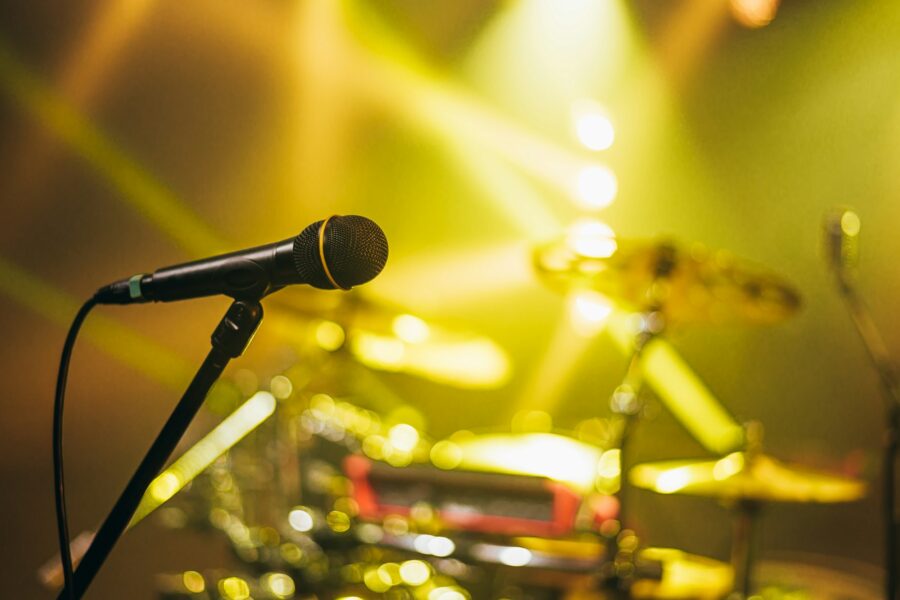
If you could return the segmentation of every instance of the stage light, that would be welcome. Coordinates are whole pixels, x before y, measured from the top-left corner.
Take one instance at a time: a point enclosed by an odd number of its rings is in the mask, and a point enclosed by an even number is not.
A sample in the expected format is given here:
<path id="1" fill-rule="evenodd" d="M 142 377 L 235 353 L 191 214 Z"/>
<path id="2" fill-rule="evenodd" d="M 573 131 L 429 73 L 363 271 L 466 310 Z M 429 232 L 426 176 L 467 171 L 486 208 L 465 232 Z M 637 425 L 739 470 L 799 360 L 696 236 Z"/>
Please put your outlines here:
<path id="1" fill-rule="evenodd" d="M 288 521 L 291 527 L 297 531 L 302 532 L 306 532 L 311 531 L 314 525 L 314 520 L 309 510 L 303 507 L 296 507 L 289 512 Z"/>
<path id="2" fill-rule="evenodd" d="M 532 553 L 526 548 L 511 546 L 502 549 L 499 553 L 498 558 L 501 563 L 508 566 L 517 567 L 521 567 L 526 565 L 532 560 Z"/>
<path id="3" fill-rule="evenodd" d="M 424 320 L 409 314 L 404 314 L 396 316 L 392 324 L 392 330 L 397 337 L 406 342 L 412 344 L 421 343 L 428 339 L 430 333 L 430 329 L 428 325 Z"/>
<path id="4" fill-rule="evenodd" d="M 346 513 L 336 510 L 332 510 L 326 517 L 326 522 L 331 530 L 337 533 L 343 533 L 349 530 L 351 525 L 350 517 Z"/>
<path id="5" fill-rule="evenodd" d="M 270 382 L 270 390 L 275 398 L 283 400 L 289 398 L 293 391 L 293 385 L 290 379 L 283 375 L 279 375 L 272 378 Z"/>
<path id="6" fill-rule="evenodd" d="M 268 589 L 277 599 L 286 599 L 291 598 L 295 595 L 296 588 L 294 580 L 288 575 L 283 573 L 274 572 L 265 574 L 262 579 L 264 587 Z"/>
<path id="7" fill-rule="evenodd" d="M 452 441 L 446 440 L 435 443 L 430 452 L 430 458 L 433 464 L 439 468 L 447 470 L 457 468 L 463 459 L 463 453 L 460 447 Z"/>
<path id="8" fill-rule="evenodd" d="M 388 437 L 394 449 L 404 452 L 410 452 L 415 448 L 419 441 L 420 437 L 418 431 L 410 425 L 402 423 L 391 427 L 388 433 Z"/>
<path id="9" fill-rule="evenodd" d="M 556 407 L 564 398 L 565 387 L 587 351 L 590 347 L 592 339 L 575 333 L 567 318 L 562 318 L 558 323 L 540 359 L 531 370 L 531 375 L 521 387 L 522 391 L 516 401 L 510 407 L 512 412 L 524 407 L 531 407 L 552 413 Z"/>
<path id="10" fill-rule="evenodd" d="M 676 492 L 686 486 L 691 480 L 691 474 L 688 468 L 684 467 L 679 469 L 673 469 L 660 474 L 656 480 L 655 491 L 664 494 L 671 494 Z"/>
<path id="11" fill-rule="evenodd" d="M 398 585 L 402 582 L 399 564 L 390 562 L 380 565 L 377 569 L 377 574 L 381 581 L 391 587 Z"/>
<path id="12" fill-rule="evenodd" d="M 615 448 L 603 452 L 598 462 L 597 471 L 598 477 L 603 479 L 617 482 L 621 474 L 621 450 Z"/>
<path id="13" fill-rule="evenodd" d="M 218 588 L 220 595 L 227 600 L 248 600 L 250 597 L 250 589 L 248 583 L 243 579 L 239 577 L 229 577 L 219 581 Z"/>
<path id="14" fill-rule="evenodd" d="M 606 224 L 598 220 L 590 218 L 584 218 L 578 220 L 569 227 L 566 233 L 566 245 L 573 251 L 581 256 L 589 258 L 607 258 L 613 255 L 618 247 L 613 230 Z"/>
<path id="15" fill-rule="evenodd" d="M 547 433 L 507 434 L 483 435 L 470 440 L 460 440 L 456 442 L 464 454 L 458 468 L 543 477 L 566 483 L 580 491 L 589 491 L 593 489 L 602 453 L 601 449 L 564 436 Z"/>
<path id="16" fill-rule="evenodd" d="M 613 145 L 615 138 L 615 128 L 603 109 L 597 104 L 591 101 L 581 101 L 573 104 L 572 113 L 573 126 L 576 136 L 580 143 L 590 150 L 599 151 L 606 150 Z"/>
<path id="17" fill-rule="evenodd" d="M 303 561 L 305 556 L 303 551 L 297 544 L 291 543 L 285 543 L 280 546 L 279 551 L 280 554 L 283 559 L 290 564 L 295 565 L 301 564 Z"/>
<path id="18" fill-rule="evenodd" d="M 730 7 L 733 15 L 736 21 L 745 26 L 751 28 L 757 28 L 762 27 L 770 23 L 774 18 L 777 12 L 779 0 L 730 0 Z"/>
<path id="19" fill-rule="evenodd" d="M 428 595 L 428 600 L 469 600 L 469 595 L 461 588 L 454 586 L 447 586 L 433 589 Z"/>
<path id="20" fill-rule="evenodd" d="M 431 577 L 431 570 L 426 562 L 419 560 L 411 560 L 401 563 L 399 572 L 403 583 L 412 586 L 419 586 L 425 583 Z"/>
<path id="21" fill-rule="evenodd" d="M 582 208 L 597 210 L 609 206 L 615 198 L 618 191 L 618 183 L 614 172 L 606 166 L 598 165 L 588 165 L 579 171 L 577 177 L 575 200 Z"/>
<path id="22" fill-rule="evenodd" d="M 322 350 L 330 351 L 334 351 L 340 348 L 344 344 L 345 338 L 345 334 L 344 330 L 339 324 L 332 321 L 324 320 L 317 325 L 314 333 L 316 342 Z"/>
<path id="23" fill-rule="evenodd" d="M 576 333 L 585 337 L 593 337 L 604 329 L 607 321 L 613 310 L 613 305 L 606 296 L 594 291 L 586 290 L 572 294 L 569 299 L 569 311 L 570 321 Z"/>
<path id="24" fill-rule="evenodd" d="M 439 536 L 435 536 L 428 534 L 421 534 L 416 536 L 413 542 L 414 547 L 419 553 L 440 557 L 445 557 L 451 555 L 455 550 L 455 543 L 447 537 Z"/>
<path id="25" fill-rule="evenodd" d="M 204 592 L 206 586 L 204 577 L 198 571 L 185 571 L 182 576 L 182 582 L 186 590 L 192 593 L 197 594 Z"/>
<path id="26" fill-rule="evenodd" d="M 386 582 L 380 577 L 378 569 L 373 567 L 366 570 L 366 571 L 363 577 L 363 582 L 367 588 L 376 593 L 381 594 L 385 593 L 392 587 L 390 583 Z"/>
<path id="27" fill-rule="evenodd" d="M 365 363 L 383 370 L 398 370 L 402 367 L 405 353 L 405 347 L 402 341 L 391 337 L 387 337 L 365 332 L 359 332 L 353 336 L 352 345 L 354 354 L 362 357 Z"/>

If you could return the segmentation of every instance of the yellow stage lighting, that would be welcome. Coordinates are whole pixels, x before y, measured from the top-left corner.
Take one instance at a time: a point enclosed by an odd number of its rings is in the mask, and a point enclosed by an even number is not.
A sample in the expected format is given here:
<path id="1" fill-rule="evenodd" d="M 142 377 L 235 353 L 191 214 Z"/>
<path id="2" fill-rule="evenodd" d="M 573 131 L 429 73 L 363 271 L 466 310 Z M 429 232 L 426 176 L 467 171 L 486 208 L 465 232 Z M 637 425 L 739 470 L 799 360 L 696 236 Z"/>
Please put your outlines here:
<path id="1" fill-rule="evenodd" d="M 46 128 L 109 180 L 120 192 L 121 198 L 193 256 L 202 256 L 221 252 L 228 246 L 220 237 L 169 189 L 144 169 L 100 130 L 18 62 L 7 48 L 0 45 L 0 87 Z"/>
<path id="2" fill-rule="evenodd" d="M 762 27 L 770 23 L 776 15 L 779 4 L 779 0 L 730 0 L 730 7 L 733 15 L 736 21 L 745 26 L 751 28 L 757 28 Z"/>
<path id="3" fill-rule="evenodd" d="M 612 312 L 614 307 L 607 297 L 595 291 L 587 290 L 573 293 L 569 299 L 569 314 L 571 323 L 576 333 L 586 337 L 591 337 L 602 331 L 605 327 L 606 322 Z"/>
<path id="4" fill-rule="evenodd" d="M 643 376 L 665 405 L 694 438 L 710 451 L 720 455 L 737 450 L 743 446 L 744 434 L 740 426 L 672 347 L 664 339 L 654 338 L 642 350 L 641 365 Z M 624 354 L 632 352 L 634 347 L 634 333 L 633 315 L 616 311 L 609 319 L 607 330 Z M 669 487 L 676 485 L 678 475 L 674 477 Z"/>
<path id="5" fill-rule="evenodd" d="M 450 339 L 444 341 L 432 340 L 425 343 L 408 344 L 399 339 L 359 330 L 351 338 L 351 351 L 362 363 L 381 370 L 400 371 L 425 377 L 434 381 L 451 384 L 458 387 L 491 388 L 503 385 L 509 378 L 511 371 L 509 360 L 504 352 L 493 342 L 487 338 L 461 339 L 457 341 Z"/>
<path id="6" fill-rule="evenodd" d="M 613 255 L 618 247 L 613 230 L 603 222 L 590 218 L 584 218 L 578 220 L 569 227 L 566 233 L 566 245 L 577 254 L 583 257 L 594 258 L 607 258 Z"/>
<path id="7" fill-rule="evenodd" d="M 249 584 L 245 580 L 239 577 L 229 577 L 219 581 L 218 588 L 220 595 L 227 600 L 248 600 L 251 598 Z"/>
<path id="8" fill-rule="evenodd" d="M 221 455 L 263 422 L 274 412 L 276 403 L 275 398 L 267 392 L 258 392 L 180 457 L 170 466 L 152 481 L 129 524 L 129 528 L 135 525 L 170 498 L 211 464 Z"/>
<path id="9" fill-rule="evenodd" d="M 591 150 L 598 151 L 606 150 L 613 145 L 615 138 L 615 130 L 612 122 L 602 108 L 597 103 L 590 101 L 581 101 L 573 104 L 572 113 L 573 128 L 577 139 L 582 145 Z"/>
<path id="10" fill-rule="evenodd" d="M 578 173 L 576 184 L 576 201 L 581 207 L 589 209 L 603 209 L 612 203 L 618 191 L 618 183 L 614 172 L 606 166 L 598 165 L 591 165 L 583 167 Z"/>
<path id="11" fill-rule="evenodd" d="M 478 436 L 472 439 L 453 442 L 460 450 L 462 457 L 456 468 L 543 477 L 568 484 L 578 491 L 587 492 L 593 490 L 603 452 L 601 448 L 564 436 L 548 433 L 500 434 Z"/>

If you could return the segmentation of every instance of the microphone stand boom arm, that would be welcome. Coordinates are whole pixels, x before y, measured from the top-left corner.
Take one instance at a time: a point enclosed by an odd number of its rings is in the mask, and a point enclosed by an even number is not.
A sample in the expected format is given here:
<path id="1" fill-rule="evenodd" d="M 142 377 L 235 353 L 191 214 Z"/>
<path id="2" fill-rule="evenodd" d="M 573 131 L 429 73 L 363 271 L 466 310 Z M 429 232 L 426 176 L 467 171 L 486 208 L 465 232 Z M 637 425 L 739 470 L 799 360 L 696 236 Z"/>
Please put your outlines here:
<path id="1" fill-rule="evenodd" d="M 262 305 L 256 300 L 235 300 L 211 336 L 212 348 L 171 415 L 168 419 L 100 528 L 74 574 L 75 598 L 81 598 L 128 525 L 149 485 L 162 469 L 202 404 L 212 385 L 219 377 L 231 359 L 239 357 L 249 344 L 263 317 Z M 65 587 L 56 598 L 62 600 L 69 598 Z"/>

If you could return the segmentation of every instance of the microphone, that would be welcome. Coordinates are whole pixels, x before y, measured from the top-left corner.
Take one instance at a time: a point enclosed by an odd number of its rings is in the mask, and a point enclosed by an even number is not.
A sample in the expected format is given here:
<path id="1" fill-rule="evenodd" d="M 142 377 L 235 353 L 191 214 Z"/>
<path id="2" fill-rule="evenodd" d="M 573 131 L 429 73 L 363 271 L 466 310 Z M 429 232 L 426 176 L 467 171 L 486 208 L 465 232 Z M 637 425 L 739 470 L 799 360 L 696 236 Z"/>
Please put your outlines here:
<path id="1" fill-rule="evenodd" d="M 860 219 L 854 211 L 846 208 L 836 208 L 826 213 L 823 223 L 824 241 L 823 248 L 826 260 L 831 268 L 840 274 L 845 274 L 857 266 L 859 254 L 859 245 Z"/>
<path id="2" fill-rule="evenodd" d="M 159 269 L 150 274 L 138 274 L 100 288 L 94 297 L 100 304 L 126 304 L 159 301 L 164 302 L 222 294 L 238 300 L 257 300 L 289 284 L 306 284 L 319 289 L 339 289 L 346 290 L 369 281 L 380 273 L 388 258 L 388 245 L 384 233 L 377 224 L 365 217 L 353 215 L 343 216 L 336 215 L 311 224 L 295 237 L 270 244 Z"/>

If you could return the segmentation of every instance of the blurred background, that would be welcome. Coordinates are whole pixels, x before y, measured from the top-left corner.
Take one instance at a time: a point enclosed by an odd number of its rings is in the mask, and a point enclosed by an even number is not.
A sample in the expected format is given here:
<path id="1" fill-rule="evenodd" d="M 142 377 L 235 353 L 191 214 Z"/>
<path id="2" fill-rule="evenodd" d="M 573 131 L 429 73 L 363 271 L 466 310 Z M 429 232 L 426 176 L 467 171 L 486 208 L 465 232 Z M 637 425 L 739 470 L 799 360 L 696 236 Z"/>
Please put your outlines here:
<path id="1" fill-rule="evenodd" d="M 574 431 L 585 420 L 610 417 L 609 399 L 629 361 L 592 310 L 543 284 L 533 269 L 533 251 L 586 217 L 603 221 L 623 240 L 665 238 L 727 251 L 779 274 L 802 296 L 802 310 L 774 325 L 704 324 L 669 328 L 666 338 L 738 423 L 753 419 L 764 424 L 764 450 L 780 458 L 870 482 L 864 500 L 837 505 L 771 505 L 764 514 L 760 555 L 814 554 L 861 574 L 882 560 L 878 470 L 884 416 L 877 380 L 837 293 L 820 249 L 822 215 L 835 205 L 853 206 L 861 217 L 859 284 L 890 349 L 900 345 L 897 321 L 900 202 L 900 4 L 872 1 L 626 0 L 326 0 L 174 3 L 149 0 L 32 1 L 0 4 L 0 292 L 4 415 L 0 421 L 0 552 L 5 596 L 46 598 L 35 571 L 56 552 L 50 449 L 51 400 L 58 357 L 67 327 L 80 302 L 107 281 L 174 263 L 291 237 L 312 222 L 332 214 L 365 214 L 383 227 L 391 247 L 385 272 L 349 296 L 488 341 L 483 361 L 468 354 L 441 376 L 420 376 L 385 349 L 372 351 L 354 392 L 375 412 L 403 409 L 418 428 L 437 440 L 458 430 L 509 431 L 527 420 L 535 430 Z M 100 522 L 207 351 L 209 334 L 229 303 L 215 297 L 191 302 L 96 309 L 74 354 L 65 421 L 69 515 L 73 535 Z M 159 527 L 150 520 L 123 538 L 87 598 L 153 598 L 156 573 L 224 566 L 234 561 L 222 536 Z M 267 318 L 247 353 L 229 367 L 226 379 L 241 389 L 260 387 L 305 359 L 295 341 L 322 319 L 334 293 L 290 290 L 266 302 Z M 712 500 L 633 491 L 630 517 L 643 540 L 727 561 L 731 538 L 729 514 Z M 713 457 L 663 406 L 651 400 L 652 412 L 636 431 L 631 448 L 634 461 Z M 220 421 L 223 414 L 206 409 L 189 431 L 184 448 Z"/>

